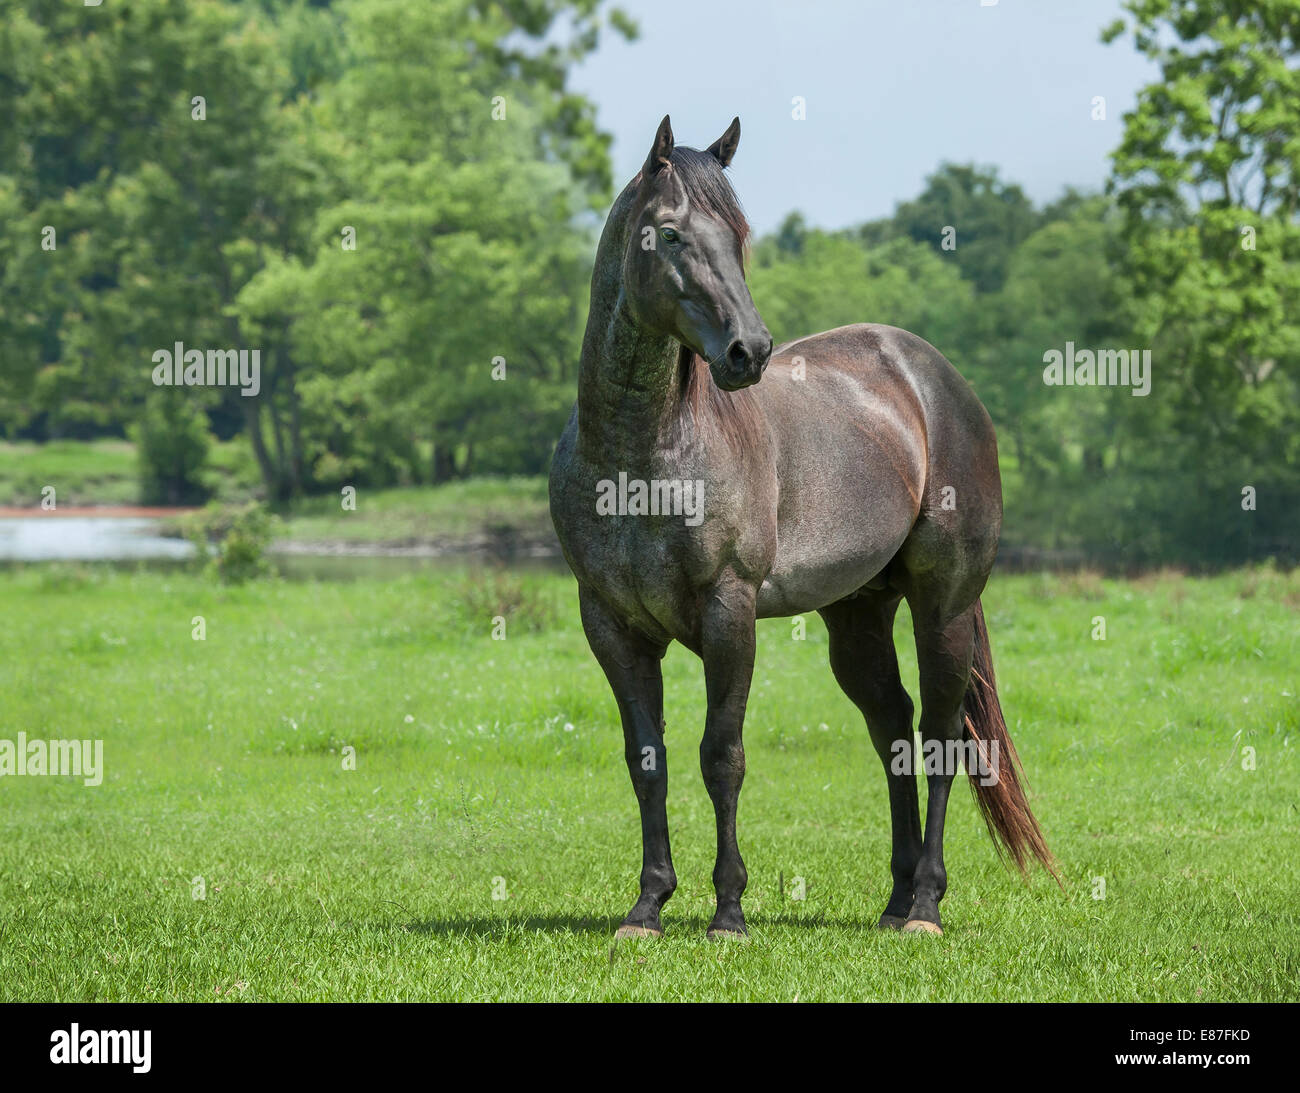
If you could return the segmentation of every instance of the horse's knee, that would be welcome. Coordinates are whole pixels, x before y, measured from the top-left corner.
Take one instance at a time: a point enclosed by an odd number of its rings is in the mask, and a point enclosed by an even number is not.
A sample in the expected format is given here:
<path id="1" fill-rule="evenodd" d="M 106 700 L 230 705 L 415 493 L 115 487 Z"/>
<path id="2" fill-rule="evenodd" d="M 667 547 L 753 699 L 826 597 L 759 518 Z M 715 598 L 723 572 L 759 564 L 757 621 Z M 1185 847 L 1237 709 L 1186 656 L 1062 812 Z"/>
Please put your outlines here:
<path id="1" fill-rule="evenodd" d="M 700 764 L 704 782 L 711 795 L 715 797 L 738 791 L 744 779 L 746 769 L 745 750 L 740 740 L 712 740 L 707 734 L 700 747 Z"/>

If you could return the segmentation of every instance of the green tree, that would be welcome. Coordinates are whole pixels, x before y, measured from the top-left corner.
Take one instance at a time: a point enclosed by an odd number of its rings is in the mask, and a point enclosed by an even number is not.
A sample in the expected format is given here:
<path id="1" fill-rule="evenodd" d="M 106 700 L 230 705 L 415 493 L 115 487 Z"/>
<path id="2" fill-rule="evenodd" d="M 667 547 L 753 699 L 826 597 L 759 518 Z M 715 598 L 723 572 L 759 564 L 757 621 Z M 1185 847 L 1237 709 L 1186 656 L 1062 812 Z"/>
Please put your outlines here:
<path id="1" fill-rule="evenodd" d="M 146 504 L 187 505 L 205 501 L 208 495 L 202 476 L 210 445 L 206 419 L 193 401 L 174 391 L 164 390 L 153 394 L 147 399 L 144 410 L 131 430 L 140 467 L 141 501 Z"/>
<path id="2" fill-rule="evenodd" d="M 231 310 L 239 286 L 273 254 L 300 246 L 313 200 L 311 165 L 300 160 L 287 101 L 292 85 L 271 20 L 252 7 L 211 1 L 143 0 L 132 5 L 54 6 L 30 0 L 0 0 L 0 72 L 0 113 L 16 122 L 5 132 L 0 190 L 19 206 L 6 234 L 14 255 L 0 284 L 0 346 L 9 362 L 4 393 L 12 402 L 33 401 L 40 411 L 43 391 L 68 404 L 80 397 L 114 408 L 115 418 L 136 415 L 152 391 L 152 353 L 180 342 L 192 348 L 264 348 L 250 345 Z M 261 397 L 241 400 L 235 392 L 189 388 L 184 394 L 208 410 L 222 403 L 244 415 L 256 441 Z M 57 248 L 41 249 L 44 225 L 57 234 Z"/>
<path id="3" fill-rule="evenodd" d="M 826 233 L 789 220 L 778 234 L 762 239 L 755 249 L 749 280 L 757 306 L 778 342 L 852 323 L 875 322 L 904 327 L 949 350 L 957 343 L 970 306 L 971 290 L 952 266 L 923 246 L 906 239 L 896 239 L 868 249 L 851 232 Z"/>
<path id="4" fill-rule="evenodd" d="M 317 210 L 310 253 L 269 263 L 241 291 L 237 312 L 249 324 L 283 330 L 291 360 L 312 362 L 312 375 L 300 384 L 301 414 L 316 442 L 306 454 L 307 472 L 315 481 L 380 484 L 422 477 L 418 453 L 430 451 L 428 475 L 434 482 L 474 470 L 542 470 L 571 396 L 583 316 L 580 310 L 595 226 L 591 213 L 609 197 L 608 139 L 594 128 L 590 104 L 563 90 L 568 65 L 595 46 L 598 20 L 594 3 L 476 4 L 442 0 L 416 6 L 395 0 L 359 0 L 347 8 L 348 68 L 308 112 L 316 156 L 331 171 L 336 199 Z M 504 47 L 520 32 L 543 38 L 565 17 L 576 25 L 568 46 Z"/>
<path id="5" fill-rule="evenodd" d="M 993 292 L 1003 283 L 1012 253 L 1039 224 L 1032 204 L 1018 185 L 1001 181 L 996 169 L 946 163 L 927 179 L 925 189 L 916 199 L 899 205 L 892 218 L 893 231 L 929 246 L 955 264 L 963 276 L 981 293 Z M 944 250 L 945 232 L 950 228 L 949 248 Z"/>
<path id="6" fill-rule="evenodd" d="M 975 384 L 1000 433 L 1006 493 L 1006 539 L 1013 544 L 1052 548 L 1087 547 L 1104 552 L 1114 548 L 1108 536 L 1117 508 L 1116 480 L 1126 473 L 1119 429 L 1136 401 L 1129 388 L 1047 386 L 1043 381 L 1044 355 L 1051 350 L 1062 351 L 1068 341 L 1090 351 L 1133 348 L 1123 282 L 1115 256 L 1120 224 L 1110 201 L 1100 195 L 1059 203 L 1054 218 L 1027 238 L 1013 255 L 1001 290 L 980 300 L 968 338 L 971 348 L 964 371 Z"/>
<path id="7" fill-rule="evenodd" d="M 1300 6 L 1292 0 L 1128 0 L 1127 15 L 1102 33 L 1107 42 L 1130 30 L 1138 50 L 1159 66 L 1161 79 L 1141 91 L 1136 109 L 1125 116 L 1124 138 L 1115 153 L 1111 186 L 1125 215 L 1126 273 L 1133 285 L 1138 332 L 1153 350 L 1153 391 L 1132 424 L 1132 444 L 1143 448 L 1145 475 L 1137 502 L 1159 521 L 1140 549 L 1156 556 L 1179 552 L 1226 561 L 1264 552 L 1295 556 L 1300 522 L 1300 331 L 1293 317 L 1300 311 L 1300 75 Z M 1254 488 L 1258 511 L 1242 511 L 1242 490 Z"/>
<path id="8" fill-rule="evenodd" d="M 0 412 L 8 428 L 42 436 L 121 428 L 145 411 L 155 351 L 174 346 L 261 350 L 261 389 L 255 397 L 198 388 L 183 391 L 223 433 L 245 433 L 272 501 L 344 481 L 376 483 L 486 469 L 541 469 L 563 415 L 564 388 L 572 383 L 593 214 L 610 190 L 608 139 L 595 125 L 593 105 L 566 87 L 570 66 L 593 48 L 604 25 L 630 34 L 627 18 L 594 0 L 356 0 L 327 6 L 295 1 L 150 0 L 94 7 L 0 0 L 0 115 L 14 122 L 0 129 Z M 493 357 L 507 359 L 507 381 L 491 379 Z M 342 250 L 344 229 L 355 231 L 356 250 Z M 58 246 L 42 247 L 50 225 Z"/>

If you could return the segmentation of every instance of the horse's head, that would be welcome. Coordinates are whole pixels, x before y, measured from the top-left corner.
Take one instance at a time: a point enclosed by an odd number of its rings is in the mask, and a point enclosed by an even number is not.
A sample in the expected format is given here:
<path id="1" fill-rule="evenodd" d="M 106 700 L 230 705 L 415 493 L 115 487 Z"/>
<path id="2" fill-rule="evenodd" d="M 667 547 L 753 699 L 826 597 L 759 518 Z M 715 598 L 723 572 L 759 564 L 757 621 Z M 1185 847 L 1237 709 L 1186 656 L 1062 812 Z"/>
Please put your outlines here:
<path id="1" fill-rule="evenodd" d="M 715 383 L 724 390 L 735 390 L 757 383 L 767 365 L 772 347 L 772 337 L 755 307 L 744 278 L 743 257 L 749 229 L 735 195 L 723 171 L 733 158 L 739 139 L 740 123 L 737 117 L 722 136 L 705 151 L 675 146 L 668 116 L 664 116 L 637 185 L 623 269 L 625 291 L 635 317 L 648 328 L 672 336 L 708 362 Z"/>

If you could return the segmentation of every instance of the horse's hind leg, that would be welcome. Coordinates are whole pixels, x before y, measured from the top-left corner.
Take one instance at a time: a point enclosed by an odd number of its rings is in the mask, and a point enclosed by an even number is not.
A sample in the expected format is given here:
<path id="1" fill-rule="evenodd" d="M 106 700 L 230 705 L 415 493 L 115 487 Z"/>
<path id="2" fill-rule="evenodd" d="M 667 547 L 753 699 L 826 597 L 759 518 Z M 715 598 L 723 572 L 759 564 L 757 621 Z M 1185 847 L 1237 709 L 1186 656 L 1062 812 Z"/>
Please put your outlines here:
<path id="1" fill-rule="evenodd" d="M 894 886 L 878 925 L 883 928 L 901 928 L 912 909 L 914 874 L 922 851 L 912 727 L 913 704 L 901 682 L 892 632 L 900 595 L 886 589 L 829 605 L 820 612 L 830 632 L 830 660 L 837 682 L 864 715 L 874 746 L 884 765 L 888 779 L 892 834 L 891 872 Z"/>
<path id="2" fill-rule="evenodd" d="M 590 645 L 607 676 L 619 708 L 624 735 L 626 761 L 640 808 L 643 848 L 639 898 L 616 932 L 616 938 L 661 935 L 660 909 L 676 888 L 676 878 L 672 863 L 666 812 L 667 774 L 663 732 L 663 705 L 661 661 L 666 648 L 654 645 L 623 626 L 596 597 L 580 589 L 582 622 Z"/>
<path id="3" fill-rule="evenodd" d="M 964 721 L 964 700 L 969 682 L 974 644 L 974 604 L 954 616 L 946 616 L 945 610 L 910 601 L 917 646 L 922 707 L 920 724 L 928 789 L 926 822 L 920 859 L 913 878 L 914 900 L 904 931 L 942 932 L 938 905 L 945 892 L 947 880 L 943 857 L 943 832 L 950 787 L 960 760 Z"/>

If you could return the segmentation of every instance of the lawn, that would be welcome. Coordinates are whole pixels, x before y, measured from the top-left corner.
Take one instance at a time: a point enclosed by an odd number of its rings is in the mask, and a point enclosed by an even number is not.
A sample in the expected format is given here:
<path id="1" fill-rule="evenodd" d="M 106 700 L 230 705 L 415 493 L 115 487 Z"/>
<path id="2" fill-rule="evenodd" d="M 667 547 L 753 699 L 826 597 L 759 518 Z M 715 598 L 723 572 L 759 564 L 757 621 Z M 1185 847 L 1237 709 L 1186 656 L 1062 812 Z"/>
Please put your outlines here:
<path id="1" fill-rule="evenodd" d="M 138 503 L 140 498 L 136 452 L 133 444 L 124 440 L 105 439 L 91 442 L 71 441 L 52 441 L 41 444 L 29 442 L 0 442 L 0 504 L 38 509 L 45 495 L 41 492 L 52 485 L 56 491 L 54 500 L 57 505 L 117 505 Z"/>
<path id="2" fill-rule="evenodd" d="M 984 596 L 1004 707 L 1032 783 L 1034 806 L 1063 867 L 1064 893 L 1040 873 L 1027 885 L 1001 865 L 964 787 L 954 792 L 946 841 L 949 882 L 943 938 L 873 931 L 889 889 L 885 779 L 857 713 L 836 689 L 826 664 L 826 633 L 815 616 L 798 642 L 788 621 L 764 621 L 746 735 L 749 765 L 738 829 L 749 872 L 749 944 L 708 943 L 714 822 L 695 759 L 704 708 L 699 662 L 678 648 L 665 660 L 672 835 L 680 887 L 664 912 L 665 938 L 611 945 L 612 929 L 634 900 L 640 835 L 612 700 L 578 627 L 573 582 L 554 574 L 449 574 L 344 583 L 265 582 L 226 590 L 193 575 L 38 567 L 0 572 L 2 738 L 101 738 L 106 772 L 99 787 L 68 777 L 0 777 L 0 1000 L 752 999 L 1300 1000 L 1300 708 L 1300 576 L 1263 569 L 1198 580 L 1167 574 L 1127 583 L 1091 577 L 999 576 Z M 897 635 L 910 689 L 916 668 L 903 617 Z M 507 615 L 505 640 L 490 636 L 498 612 Z"/>
<path id="3" fill-rule="evenodd" d="M 285 537 L 300 543 L 319 542 L 410 544 L 414 542 L 441 544 L 532 542 L 555 542 L 549 511 L 547 481 L 544 476 L 485 477 L 451 482 L 434 487 L 420 486 L 381 490 L 357 489 L 354 508 L 343 508 L 341 493 L 322 495 L 296 500 L 283 529 Z"/>
<path id="4" fill-rule="evenodd" d="M 0 505 L 38 509 L 43 499 L 42 489 L 54 485 L 57 506 L 105 506 L 138 504 L 142 501 L 136 445 L 125 439 L 100 439 L 91 441 L 57 440 L 42 443 L 0 441 Z M 241 439 L 212 443 L 204 476 L 211 490 L 225 500 L 241 501 L 253 496 L 259 485 L 256 466 L 246 443 Z"/>

